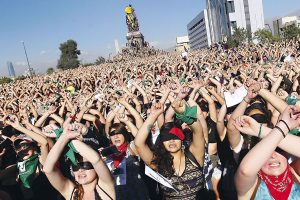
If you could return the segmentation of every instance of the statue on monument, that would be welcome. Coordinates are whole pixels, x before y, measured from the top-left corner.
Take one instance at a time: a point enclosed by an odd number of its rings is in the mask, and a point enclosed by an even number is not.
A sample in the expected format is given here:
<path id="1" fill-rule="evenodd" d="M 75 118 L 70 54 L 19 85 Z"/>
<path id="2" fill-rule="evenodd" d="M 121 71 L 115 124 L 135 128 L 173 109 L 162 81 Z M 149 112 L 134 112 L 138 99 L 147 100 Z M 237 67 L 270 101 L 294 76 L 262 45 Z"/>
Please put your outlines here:
<path id="1" fill-rule="evenodd" d="M 128 29 L 128 33 L 135 32 L 139 31 L 139 27 L 138 20 L 135 14 L 135 11 L 131 5 L 130 5 L 125 8 L 126 18 L 126 22 Z"/>

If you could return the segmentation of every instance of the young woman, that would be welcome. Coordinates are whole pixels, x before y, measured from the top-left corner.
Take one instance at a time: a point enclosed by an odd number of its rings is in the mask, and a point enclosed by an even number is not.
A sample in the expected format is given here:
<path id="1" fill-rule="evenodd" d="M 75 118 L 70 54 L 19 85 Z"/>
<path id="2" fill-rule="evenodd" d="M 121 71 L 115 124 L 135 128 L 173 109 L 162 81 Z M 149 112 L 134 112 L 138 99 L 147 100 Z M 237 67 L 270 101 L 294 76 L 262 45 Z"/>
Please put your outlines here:
<path id="1" fill-rule="evenodd" d="M 300 143 L 300 141 L 298 137 L 288 134 L 289 130 L 300 126 L 300 117 L 299 113 L 300 109 L 293 106 L 288 106 L 282 114 L 282 118 L 277 124 L 274 129 L 262 126 L 253 119 L 253 118 L 246 116 L 239 117 L 236 121 L 235 125 L 241 132 L 252 135 L 256 133 L 258 137 L 265 137 L 259 143 L 252 148 L 242 161 L 236 173 L 235 180 L 237 191 L 239 199 L 264 199 L 269 200 L 273 199 L 278 200 L 294 200 L 299 199 L 300 193 L 300 181 L 299 177 L 300 171 L 299 159 L 294 164 L 290 165 L 285 155 L 281 150 L 282 149 L 289 153 L 293 154 L 299 158 L 300 153 L 297 149 Z M 278 145 L 281 149 L 278 149 Z"/>
<path id="2" fill-rule="evenodd" d="M 143 200 L 148 199 L 148 191 L 146 185 L 142 179 L 140 171 L 140 167 L 137 153 L 135 151 L 134 143 L 130 141 L 130 133 L 126 129 L 124 124 L 128 127 L 134 137 L 137 133 L 137 130 L 135 126 L 128 118 L 125 113 L 121 113 L 116 117 L 123 123 L 116 123 L 111 126 L 111 129 L 109 134 L 111 143 L 117 147 L 119 153 L 111 155 L 106 161 L 109 166 L 111 172 L 115 178 L 116 184 L 116 195 L 118 200 L 127 199 Z"/>
<path id="3" fill-rule="evenodd" d="M 162 103 L 158 103 L 152 106 L 150 114 L 140 129 L 134 141 L 137 151 L 144 162 L 153 169 L 157 171 L 164 176 L 169 179 L 173 186 L 177 191 L 166 187 L 162 185 L 163 194 L 165 199 L 184 199 L 189 200 L 197 198 L 197 194 L 204 186 L 204 178 L 202 173 L 202 169 L 204 161 L 204 139 L 201 125 L 198 119 L 189 124 L 193 134 L 192 142 L 188 148 L 189 152 L 189 157 L 193 156 L 195 158 L 194 162 L 189 159 L 183 150 L 183 141 L 185 136 L 181 128 L 176 126 L 172 122 L 167 124 L 161 128 L 158 145 L 154 152 L 152 152 L 146 142 L 148 135 L 153 124 L 157 119 L 159 115 L 163 113 L 164 109 Z M 186 110 L 186 106 L 181 102 L 175 101 L 172 105 L 176 113 L 182 113 Z"/>
<path id="4" fill-rule="evenodd" d="M 53 185 L 55 189 L 59 191 L 65 199 L 69 200 L 87 200 L 98 199 L 109 200 L 116 199 L 115 196 L 114 182 L 108 169 L 106 165 L 102 160 L 97 152 L 82 142 L 76 139 L 80 136 L 80 133 L 74 125 L 69 125 L 68 128 L 65 128 L 62 134 L 57 141 L 49 153 L 44 166 L 44 171 L 51 184 Z M 79 162 L 77 166 L 72 166 L 72 170 L 74 174 L 75 183 L 62 175 L 56 164 L 64 148 L 70 141 L 78 153 L 83 157 L 82 162 Z"/>

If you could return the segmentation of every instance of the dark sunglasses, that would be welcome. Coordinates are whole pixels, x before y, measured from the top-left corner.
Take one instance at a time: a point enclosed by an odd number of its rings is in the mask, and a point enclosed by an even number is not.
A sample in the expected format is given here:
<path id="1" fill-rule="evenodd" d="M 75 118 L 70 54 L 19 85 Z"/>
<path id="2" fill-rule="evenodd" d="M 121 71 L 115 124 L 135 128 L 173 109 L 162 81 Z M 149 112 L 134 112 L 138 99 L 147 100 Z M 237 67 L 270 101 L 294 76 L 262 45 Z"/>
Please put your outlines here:
<path id="1" fill-rule="evenodd" d="M 93 165 L 89 162 L 79 162 L 77 166 L 73 165 L 72 164 L 72 168 L 73 172 L 75 172 L 79 170 L 80 169 L 89 170 L 94 169 Z"/>

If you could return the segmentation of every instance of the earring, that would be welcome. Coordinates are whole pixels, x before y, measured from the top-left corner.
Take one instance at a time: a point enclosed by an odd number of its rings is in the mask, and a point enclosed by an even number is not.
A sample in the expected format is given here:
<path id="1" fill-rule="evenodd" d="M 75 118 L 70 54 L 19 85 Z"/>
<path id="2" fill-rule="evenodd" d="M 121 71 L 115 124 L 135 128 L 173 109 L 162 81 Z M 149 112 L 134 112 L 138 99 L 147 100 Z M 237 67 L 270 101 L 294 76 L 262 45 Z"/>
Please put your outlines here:
<path id="1" fill-rule="evenodd" d="M 182 145 L 181 149 L 184 150 L 185 150 L 185 145 L 182 144 Z"/>

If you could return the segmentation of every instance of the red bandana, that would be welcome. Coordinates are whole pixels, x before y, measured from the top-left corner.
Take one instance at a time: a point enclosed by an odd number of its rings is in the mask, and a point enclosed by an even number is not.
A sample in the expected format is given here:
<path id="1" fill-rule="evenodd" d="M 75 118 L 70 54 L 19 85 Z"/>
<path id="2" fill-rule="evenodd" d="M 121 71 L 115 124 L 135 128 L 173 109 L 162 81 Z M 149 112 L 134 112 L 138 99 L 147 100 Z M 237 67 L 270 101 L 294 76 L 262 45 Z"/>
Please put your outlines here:
<path id="1" fill-rule="evenodd" d="M 178 137 L 180 140 L 184 140 L 185 136 L 183 132 L 180 128 L 175 127 L 173 128 L 169 131 L 169 133 L 174 135 Z"/>
<path id="2" fill-rule="evenodd" d="M 276 200 L 287 200 L 290 194 L 293 183 L 293 177 L 289 167 L 289 165 L 284 172 L 280 175 L 278 177 L 276 176 L 270 176 L 266 174 L 261 170 L 260 171 L 258 175 L 266 184 L 272 197 Z"/>
<path id="3" fill-rule="evenodd" d="M 127 147 L 128 143 L 126 142 L 124 142 L 121 146 L 117 147 L 117 148 L 120 153 L 116 154 L 115 154 L 112 156 L 114 164 L 114 167 L 117 168 L 121 162 L 122 162 L 126 155 Z"/>

